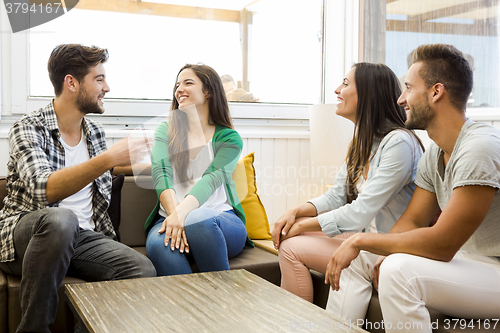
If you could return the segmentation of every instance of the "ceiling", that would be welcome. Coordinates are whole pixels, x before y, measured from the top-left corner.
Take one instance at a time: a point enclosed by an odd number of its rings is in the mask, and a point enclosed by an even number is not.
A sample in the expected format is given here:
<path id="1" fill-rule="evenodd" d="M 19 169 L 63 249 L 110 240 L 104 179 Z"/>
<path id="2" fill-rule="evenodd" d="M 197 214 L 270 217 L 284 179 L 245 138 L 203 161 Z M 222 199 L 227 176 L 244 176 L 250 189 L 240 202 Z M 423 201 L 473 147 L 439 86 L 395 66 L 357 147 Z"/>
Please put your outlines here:
<path id="1" fill-rule="evenodd" d="M 207 7 L 215 9 L 240 10 L 253 4 L 261 0 L 210 0 L 208 7 L 207 4 L 207 0 L 147 0 L 147 2 L 164 4 L 173 5 L 178 5 L 196 7 Z"/>
<path id="2" fill-rule="evenodd" d="M 384 7 L 387 16 L 386 23 L 386 31 L 392 31 L 422 32 L 466 35 L 497 36 L 497 19 L 499 15 L 499 0 L 376 0 L 363 0 L 370 2 L 371 6 L 380 6 L 380 10 Z M 170 16 L 174 17 L 211 20 L 242 23 L 252 23 L 242 9 L 252 8 L 257 3 L 267 2 L 267 0 L 133 0 L 81 0 L 76 8 L 81 9 L 150 15 Z M 274 0 L 275 4 L 280 5 L 280 0 Z M 286 5 L 287 1 L 281 0 Z M 208 3 L 210 8 L 206 8 Z"/>
<path id="3" fill-rule="evenodd" d="M 386 14 L 392 14 L 407 15 L 408 18 L 429 20 L 446 17 L 451 18 L 461 18 L 477 20 L 494 19 L 498 16 L 498 0 L 438 0 L 388 0 L 386 7 Z"/>
<path id="4" fill-rule="evenodd" d="M 488 36 L 497 36 L 497 26 L 499 14 L 499 0 L 391 0 L 387 0 L 385 7 L 387 17 L 386 22 L 386 31 L 397 31 L 450 34 Z"/>

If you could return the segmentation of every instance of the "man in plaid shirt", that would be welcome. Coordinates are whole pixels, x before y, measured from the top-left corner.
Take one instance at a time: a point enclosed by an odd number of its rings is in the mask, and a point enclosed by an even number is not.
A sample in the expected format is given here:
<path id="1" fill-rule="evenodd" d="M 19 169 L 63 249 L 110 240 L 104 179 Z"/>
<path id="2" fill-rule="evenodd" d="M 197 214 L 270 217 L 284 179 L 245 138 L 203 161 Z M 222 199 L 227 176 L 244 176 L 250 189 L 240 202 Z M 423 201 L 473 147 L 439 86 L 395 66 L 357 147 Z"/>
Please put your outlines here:
<path id="1" fill-rule="evenodd" d="M 17 332 L 48 332 L 55 318 L 58 300 L 57 291 L 66 274 L 89 281 L 110 280 L 156 276 L 156 270 L 147 257 L 118 242 L 107 209 L 110 201 L 112 184 L 110 170 L 117 166 L 129 166 L 131 161 L 144 155 L 148 144 L 144 139 L 125 138 L 106 151 L 105 134 L 101 125 L 85 117 L 89 113 L 102 114 L 104 110 L 102 98 L 109 90 L 103 65 L 108 57 L 107 49 L 72 44 L 57 46 L 52 52 L 48 64 L 49 75 L 55 90 L 55 99 L 46 107 L 24 116 L 15 123 L 9 133 L 10 156 L 8 161 L 7 194 L 4 207 L 0 212 L 0 268 L 10 274 L 22 276 L 20 299 L 22 310 L 22 319 Z"/>

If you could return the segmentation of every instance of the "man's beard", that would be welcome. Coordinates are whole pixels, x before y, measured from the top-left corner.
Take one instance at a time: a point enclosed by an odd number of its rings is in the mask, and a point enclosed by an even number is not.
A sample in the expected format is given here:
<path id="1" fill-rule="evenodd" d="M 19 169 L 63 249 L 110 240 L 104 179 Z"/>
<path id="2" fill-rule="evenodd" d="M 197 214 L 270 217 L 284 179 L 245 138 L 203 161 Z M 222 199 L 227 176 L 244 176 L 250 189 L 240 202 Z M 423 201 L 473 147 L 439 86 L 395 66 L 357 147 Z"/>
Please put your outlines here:
<path id="1" fill-rule="evenodd" d="M 431 108 L 428 102 L 426 101 L 417 106 L 410 107 L 410 111 L 405 126 L 407 129 L 414 130 L 425 130 L 428 126 L 431 121 L 434 117 L 434 113 Z"/>
<path id="2" fill-rule="evenodd" d="M 80 112 L 84 113 L 85 114 L 101 114 L 104 112 L 104 108 L 99 105 L 98 100 L 95 100 L 91 97 L 89 95 L 86 89 L 82 87 L 81 88 L 78 93 L 76 100 L 76 106 Z"/>

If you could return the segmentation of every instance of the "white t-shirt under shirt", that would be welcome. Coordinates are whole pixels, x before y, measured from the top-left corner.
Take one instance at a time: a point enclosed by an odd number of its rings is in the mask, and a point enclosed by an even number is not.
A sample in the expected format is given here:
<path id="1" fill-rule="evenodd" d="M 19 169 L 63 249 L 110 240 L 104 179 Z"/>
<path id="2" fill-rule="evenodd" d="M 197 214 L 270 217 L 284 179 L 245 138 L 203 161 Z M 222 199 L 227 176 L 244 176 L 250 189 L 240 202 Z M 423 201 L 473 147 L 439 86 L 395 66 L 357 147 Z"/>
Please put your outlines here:
<path id="1" fill-rule="evenodd" d="M 198 154 L 195 159 L 189 161 L 187 172 L 188 178 L 193 180 L 185 183 L 180 183 L 174 168 L 173 172 L 174 178 L 174 187 L 178 203 L 181 203 L 185 197 L 191 190 L 197 182 L 202 178 L 203 174 L 208 168 L 213 161 L 215 156 L 214 155 L 212 141 L 211 139 L 201 150 Z M 205 203 L 200 207 L 216 209 L 221 212 L 234 209 L 229 205 L 224 186 L 222 184 Z M 162 205 L 160 205 L 159 214 L 164 217 L 168 216 Z"/>
<path id="2" fill-rule="evenodd" d="M 66 198 L 59 203 L 59 207 L 72 210 L 78 217 L 80 228 L 88 230 L 94 230 L 94 225 L 91 219 L 92 215 L 92 204 L 91 187 L 92 183 L 90 183 L 78 192 Z M 69 167 L 80 164 L 89 160 L 90 159 L 86 143 L 86 137 L 82 131 L 80 142 L 76 146 L 72 147 L 65 143 L 61 136 L 61 142 L 65 151 L 65 167 Z"/>

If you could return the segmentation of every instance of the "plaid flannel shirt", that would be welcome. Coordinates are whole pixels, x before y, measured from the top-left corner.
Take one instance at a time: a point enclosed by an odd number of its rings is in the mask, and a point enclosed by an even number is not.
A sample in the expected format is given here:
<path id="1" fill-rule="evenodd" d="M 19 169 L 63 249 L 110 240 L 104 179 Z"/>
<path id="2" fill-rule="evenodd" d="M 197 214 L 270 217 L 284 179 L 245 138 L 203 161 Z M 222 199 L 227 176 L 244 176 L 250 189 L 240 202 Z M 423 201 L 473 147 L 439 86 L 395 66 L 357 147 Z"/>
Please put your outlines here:
<path id="1" fill-rule="evenodd" d="M 26 115 L 14 123 L 9 133 L 9 154 L 7 184 L 7 195 L 4 201 L 4 207 L 0 212 L 0 262 L 14 261 L 15 257 L 15 251 L 13 241 L 13 234 L 17 223 L 24 214 L 49 207 L 57 207 L 59 202 L 48 205 L 46 194 L 46 184 L 51 173 L 65 167 L 65 152 L 60 140 L 60 133 L 52 101 L 49 105 L 34 112 Z M 116 239 L 116 235 L 107 211 L 111 197 L 112 181 L 109 170 L 92 182 L 92 207 L 93 211 L 92 220 L 95 225 L 95 230 Z M 101 126 L 90 119 L 84 118 L 83 123 L 83 131 L 87 139 L 87 148 L 91 159 L 106 150 L 105 134 Z"/>

